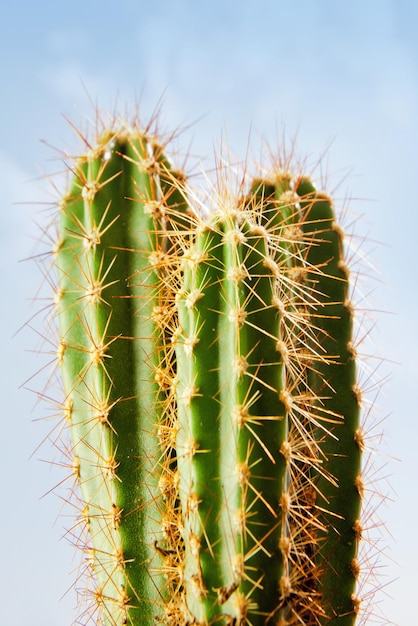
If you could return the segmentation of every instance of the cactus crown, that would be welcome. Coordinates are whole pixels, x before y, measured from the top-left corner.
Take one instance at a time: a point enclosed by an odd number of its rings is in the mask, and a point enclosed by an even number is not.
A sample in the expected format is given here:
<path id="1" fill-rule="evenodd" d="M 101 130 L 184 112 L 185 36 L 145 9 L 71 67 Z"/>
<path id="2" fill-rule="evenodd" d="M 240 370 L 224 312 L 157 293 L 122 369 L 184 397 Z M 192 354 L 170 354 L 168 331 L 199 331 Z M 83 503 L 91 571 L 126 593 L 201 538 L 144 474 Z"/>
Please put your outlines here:
<path id="1" fill-rule="evenodd" d="M 349 279 L 344 250 L 344 232 L 336 220 L 331 197 L 316 190 L 310 178 L 276 166 L 247 184 L 246 176 L 236 192 L 222 182 L 212 195 L 210 211 L 204 215 L 182 172 L 172 168 L 161 143 L 147 131 L 122 126 L 102 133 L 93 148 L 72 163 L 73 180 L 59 207 L 59 239 L 54 252 L 57 281 L 55 304 L 60 336 L 57 351 L 64 392 L 63 412 L 70 435 L 73 471 L 79 484 L 80 520 L 86 532 L 84 545 L 95 612 L 88 613 L 95 623 L 116 626 L 124 624 L 208 625 L 353 626 L 358 615 L 359 544 L 362 538 L 361 509 L 363 493 L 362 454 L 364 448 Z M 220 180 L 232 175 L 226 164 L 218 172 Z"/>

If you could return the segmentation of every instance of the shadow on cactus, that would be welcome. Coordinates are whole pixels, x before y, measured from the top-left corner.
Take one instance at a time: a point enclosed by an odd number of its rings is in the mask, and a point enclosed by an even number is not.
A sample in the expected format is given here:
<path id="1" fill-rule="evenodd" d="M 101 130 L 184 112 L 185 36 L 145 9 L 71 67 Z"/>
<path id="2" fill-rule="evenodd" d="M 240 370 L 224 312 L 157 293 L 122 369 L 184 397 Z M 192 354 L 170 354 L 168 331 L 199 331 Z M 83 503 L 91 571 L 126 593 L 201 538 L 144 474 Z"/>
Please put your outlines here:
<path id="1" fill-rule="evenodd" d="M 218 181 L 204 201 L 189 185 L 184 174 L 170 165 L 163 142 L 136 125 L 115 124 L 99 135 L 95 144 L 71 163 L 72 183 L 59 205 L 59 237 L 53 254 L 57 280 L 55 307 L 59 331 L 58 360 L 65 397 L 62 410 L 71 440 L 72 465 L 79 487 L 80 524 L 84 526 L 82 548 L 87 555 L 88 605 L 80 623 L 183 626 L 200 625 L 353 626 L 361 614 L 359 546 L 362 539 L 362 454 L 364 447 L 348 267 L 345 259 L 343 230 L 336 221 L 331 198 L 316 189 L 310 178 L 277 162 L 251 181 L 246 170 L 236 186 L 228 182 L 233 175 L 225 162 L 217 168 Z"/>

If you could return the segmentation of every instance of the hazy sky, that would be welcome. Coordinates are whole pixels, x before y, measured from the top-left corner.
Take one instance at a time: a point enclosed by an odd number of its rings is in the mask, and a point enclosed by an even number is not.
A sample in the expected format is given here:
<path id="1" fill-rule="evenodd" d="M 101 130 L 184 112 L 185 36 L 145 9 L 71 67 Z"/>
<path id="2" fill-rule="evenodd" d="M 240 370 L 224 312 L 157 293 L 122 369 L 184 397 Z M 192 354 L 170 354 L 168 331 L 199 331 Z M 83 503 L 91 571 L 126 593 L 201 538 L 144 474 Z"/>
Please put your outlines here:
<path id="1" fill-rule="evenodd" d="M 372 371 L 384 357 L 375 377 L 386 379 L 374 416 L 386 433 L 376 463 L 382 468 L 378 485 L 370 475 L 369 486 L 393 499 L 379 509 L 379 517 L 387 522 L 381 545 L 389 545 L 381 584 L 397 579 L 380 597 L 384 623 L 415 624 L 417 542 L 413 540 L 418 513 L 417 462 L 417 410 L 413 395 L 418 381 L 417 335 L 408 331 L 416 327 L 418 302 L 412 258 L 416 245 L 418 224 L 414 186 L 418 176 L 418 2 L 403 0 L 295 0 L 286 3 L 281 0 L 148 1 L 75 0 L 71 3 L 16 1 L 0 7 L 1 127 L 0 152 L 0 183 L 2 191 L 0 222 L 1 275 L 7 290 L 1 309 L 4 345 L 1 382 L 3 389 L 3 494 L 0 622 L 17 626 L 70 626 L 74 617 L 75 594 L 71 587 L 79 560 L 68 540 L 60 539 L 71 524 L 71 510 L 52 495 L 40 498 L 69 473 L 58 466 L 59 456 L 49 445 L 36 449 L 55 421 L 35 421 L 52 412 L 19 386 L 43 366 L 47 368 L 25 386 L 43 392 L 55 346 L 41 341 L 41 315 L 34 318 L 20 333 L 13 335 L 44 303 L 29 304 L 43 279 L 33 263 L 17 261 L 35 253 L 36 223 L 45 223 L 49 212 L 43 206 L 56 198 L 42 172 L 49 175 L 61 169 L 60 150 L 80 151 L 80 143 L 64 117 L 83 128 L 93 115 L 92 101 L 104 110 L 133 111 L 138 103 L 144 122 L 162 97 L 161 125 L 166 129 L 184 126 L 178 148 L 209 161 L 221 137 L 227 137 L 232 150 L 244 157 L 249 135 L 254 154 L 259 156 L 262 137 L 274 145 L 284 132 L 289 142 L 297 134 L 298 154 L 312 165 L 325 152 L 321 171 L 327 172 L 331 189 L 338 188 L 338 198 L 352 197 L 347 225 L 358 215 L 354 232 L 372 261 L 358 306 L 371 312 L 374 345 L 366 347 L 380 358 L 368 361 Z M 35 357 L 41 346 L 46 355 Z M 53 388 L 44 391 L 54 399 Z"/>

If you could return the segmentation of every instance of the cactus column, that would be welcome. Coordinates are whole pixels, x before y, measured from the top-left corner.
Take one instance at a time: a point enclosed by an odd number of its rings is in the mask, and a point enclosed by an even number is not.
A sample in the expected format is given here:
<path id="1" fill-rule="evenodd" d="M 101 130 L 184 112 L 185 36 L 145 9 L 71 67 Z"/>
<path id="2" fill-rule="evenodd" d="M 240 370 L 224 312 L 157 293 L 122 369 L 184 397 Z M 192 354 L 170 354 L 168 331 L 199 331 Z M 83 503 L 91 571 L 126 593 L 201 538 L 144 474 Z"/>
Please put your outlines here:
<path id="1" fill-rule="evenodd" d="M 170 455 L 160 447 L 160 438 L 169 401 L 161 372 L 167 364 L 164 355 L 164 326 L 170 326 L 169 295 L 163 277 L 170 270 L 167 258 L 164 206 L 171 203 L 167 189 L 168 171 L 164 172 L 165 197 L 162 193 L 159 175 L 160 168 L 143 134 L 122 129 L 103 135 L 94 149 L 76 162 L 72 187 L 61 203 L 60 239 L 56 252 L 58 275 L 57 305 L 61 335 L 59 354 L 66 397 L 66 412 L 72 437 L 74 458 L 84 506 L 83 517 L 89 529 L 91 544 L 90 553 L 97 585 L 95 598 L 105 624 L 150 623 L 155 619 L 166 620 L 167 582 L 163 574 L 163 557 L 168 536 L 162 531 L 168 515 L 159 482 L 170 469 Z"/>
<path id="2" fill-rule="evenodd" d="M 254 606 L 261 624 L 274 608 L 278 582 L 283 565 L 279 547 L 280 531 L 278 505 L 282 488 L 283 459 L 275 458 L 286 433 L 285 408 L 276 385 L 282 378 L 282 362 L 276 348 L 277 310 L 274 306 L 274 277 L 265 262 L 267 258 L 266 234 L 238 215 L 218 215 L 199 229 L 192 247 L 184 257 L 184 287 L 178 298 L 181 330 L 177 342 L 179 435 L 176 442 L 180 477 L 180 493 L 184 517 L 186 561 L 185 570 L 186 599 L 191 618 L 200 624 L 209 624 L 224 618 L 225 623 L 245 624 Z"/>
<path id="3" fill-rule="evenodd" d="M 319 546 L 317 560 L 320 577 L 320 587 L 323 607 L 327 617 L 321 623 L 342 626 L 351 626 L 359 607 L 359 602 L 355 595 L 356 583 L 359 575 L 358 546 L 361 535 L 360 510 L 364 487 L 361 475 L 361 454 L 364 447 L 364 439 L 360 425 L 361 395 L 356 378 L 356 352 L 353 342 L 353 309 L 349 292 L 349 271 L 344 259 L 343 231 L 336 222 L 331 199 L 324 194 L 318 193 L 310 180 L 305 178 L 299 181 L 297 191 L 300 196 L 303 213 L 303 230 L 310 243 L 307 249 L 308 278 L 317 300 L 316 312 L 313 317 L 319 343 L 326 358 L 318 361 L 309 378 L 309 383 L 317 399 L 318 406 L 337 422 L 332 429 L 332 436 L 319 436 L 321 452 L 326 462 L 326 468 L 332 480 L 319 473 L 317 483 L 318 505 L 323 512 L 321 518 L 324 530 L 318 537 Z"/>

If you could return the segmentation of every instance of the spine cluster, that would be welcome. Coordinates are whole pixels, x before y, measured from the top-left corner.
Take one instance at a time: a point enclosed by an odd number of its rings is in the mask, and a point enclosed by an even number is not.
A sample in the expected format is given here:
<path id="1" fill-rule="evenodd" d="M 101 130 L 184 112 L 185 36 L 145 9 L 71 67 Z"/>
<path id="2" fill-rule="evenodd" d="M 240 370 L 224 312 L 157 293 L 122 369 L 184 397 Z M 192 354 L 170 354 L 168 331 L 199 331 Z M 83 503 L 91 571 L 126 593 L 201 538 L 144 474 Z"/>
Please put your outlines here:
<path id="1" fill-rule="evenodd" d="M 246 193 L 218 192 L 210 216 L 202 218 L 190 199 L 184 174 L 172 169 L 159 144 L 134 128 L 104 133 L 97 146 L 75 162 L 72 186 L 60 204 L 60 237 L 54 254 L 59 283 L 55 298 L 60 332 L 58 356 L 65 392 L 65 415 L 71 436 L 74 469 L 81 489 L 82 518 L 89 532 L 88 556 L 95 581 L 94 600 L 99 610 L 98 623 L 114 626 L 159 623 L 173 626 L 248 625 L 352 626 L 356 621 L 360 603 L 355 594 L 359 575 L 358 548 L 362 533 L 360 513 L 363 490 L 361 455 L 364 445 L 360 421 L 361 394 L 358 388 L 353 340 L 353 308 L 349 299 L 349 272 L 345 263 L 343 230 L 335 221 L 331 198 L 318 192 L 309 179 L 279 171 L 266 178 L 255 178 Z"/>

